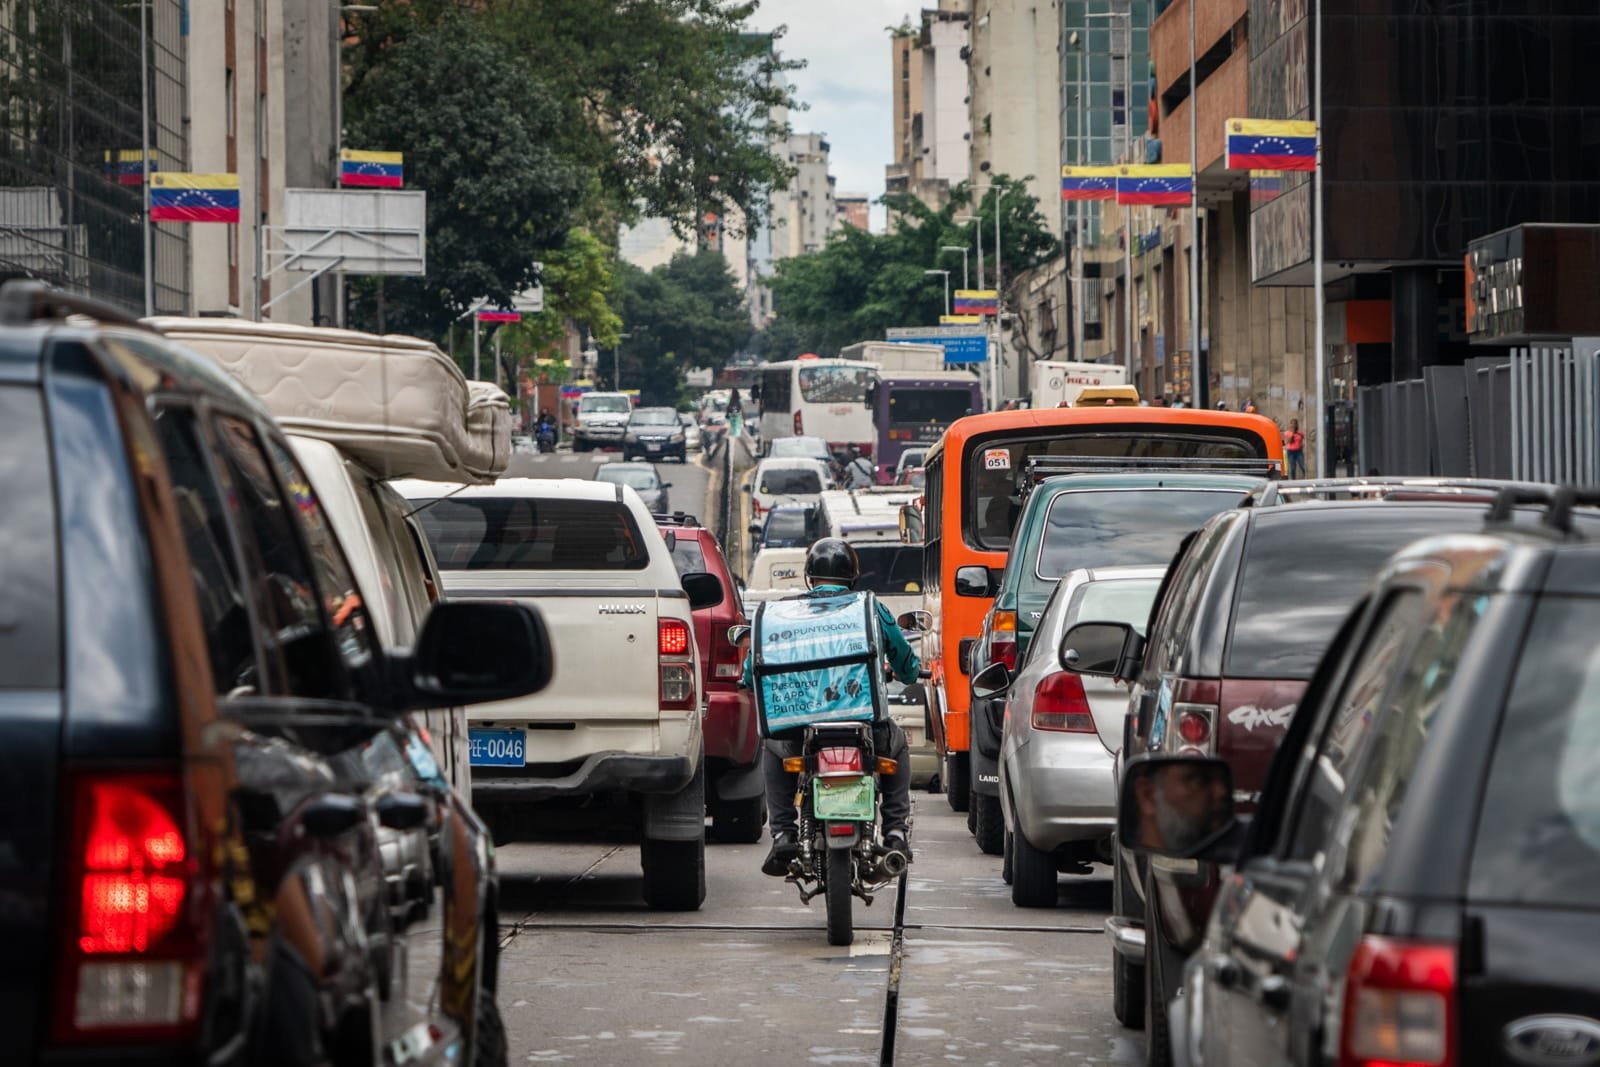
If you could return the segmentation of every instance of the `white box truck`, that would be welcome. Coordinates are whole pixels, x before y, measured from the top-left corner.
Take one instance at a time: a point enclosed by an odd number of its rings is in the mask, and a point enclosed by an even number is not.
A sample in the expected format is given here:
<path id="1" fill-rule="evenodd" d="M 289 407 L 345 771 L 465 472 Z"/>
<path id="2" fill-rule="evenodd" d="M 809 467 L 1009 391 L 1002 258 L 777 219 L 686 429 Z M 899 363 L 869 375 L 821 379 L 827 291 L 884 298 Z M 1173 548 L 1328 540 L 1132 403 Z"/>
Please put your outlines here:
<path id="1" fill-rule="evenodd" d="M 840 351 L 840 358 L 874 363 L 883 371 L 940 371 L 945 369 L 944 350 L 943 345 L 879 341 L 865 341 L 845 347 Z"/>
<path id="2" fill-rule="evenodd" d="M 1042 360 L 1032 363 L 1030 379 L 1031 405 L 1034 409 L 1053 408 L 1072 403 L 1085 387 L 1127 385 L 1126 368 L 1116 364 Z"/>

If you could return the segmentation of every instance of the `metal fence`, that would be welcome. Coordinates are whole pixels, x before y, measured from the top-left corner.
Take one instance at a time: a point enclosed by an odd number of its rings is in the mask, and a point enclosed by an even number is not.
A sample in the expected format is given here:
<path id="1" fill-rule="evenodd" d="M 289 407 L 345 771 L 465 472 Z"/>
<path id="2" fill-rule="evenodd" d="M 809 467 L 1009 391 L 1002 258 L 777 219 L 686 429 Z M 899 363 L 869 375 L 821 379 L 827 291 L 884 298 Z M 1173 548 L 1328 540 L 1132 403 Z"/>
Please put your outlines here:
<path id="1" fill-rule="evenodd" d="M 1360 471 L 1397 475 L 1465 476 L 1595 484 L 1600 477 L 1600 338 L 1579 338 L 1572 345 L 1516 349 L 1467 361 L 1461 366 L 1425 368 L 1421 379 L 1360 388 L 1358 392 L 1357 433 Z"/>

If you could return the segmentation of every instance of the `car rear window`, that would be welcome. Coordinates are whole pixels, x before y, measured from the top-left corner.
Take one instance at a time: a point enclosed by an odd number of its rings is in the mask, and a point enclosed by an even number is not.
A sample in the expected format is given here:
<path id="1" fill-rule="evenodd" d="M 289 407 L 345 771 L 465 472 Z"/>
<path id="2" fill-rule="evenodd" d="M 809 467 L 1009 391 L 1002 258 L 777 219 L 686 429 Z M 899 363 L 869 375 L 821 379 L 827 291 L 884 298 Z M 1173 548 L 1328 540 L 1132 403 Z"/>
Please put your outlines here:
<path id="1" fill-rule="evenodd" d="M 1594 638 L 1600 627 L 1600 600 L 1555 598 L 1544 600 L 1537 609 L 1510 692 L 1492 762 L 1474 846 L 1469 891 L 1473 900 L 1596 910 L 1600 880 L 1600 718 L 1600 650 Z"/>
<path id="2" fill-rule="evenodd" d="M 923 567 L 923 548 L 919 545 L 907 545 L 895 543 L 880 546 L 855 544 L 860 566 L 860 573 L 854 588 L 882 595 L 901 595 L 920 592 Z"/>
<path id="3" fill-rule="evenodd" d="M 763 494 L 781 495 L 812 494 L 820 493 L 822 489 L 819 474 L 814 470 L 799 468 L 768 468 L 762 472 L 758 491 Z"/>
<path id="4" fill-rule="evenodd" d="M 1312 521 L 1261 521 L 1261 516 L 1248 534 L 1223 673 L 1235 677 L 1308 679 L 1340 623 L 1388 557 L 1407 544 L 1433 534 L 1482 527 L 1483 510 L 1472 505 L 1419 508 L 1401 504 L 1371 504 L 1337 511 L 1321 510 Z"/>
<path id="5" fill-rule="evenodd" d="M 779 539 L 793 541 L 808 539 L 812 534 L 813 513 L 807 509 L 781 508 L 771 512 L 765 526 L 763 540 L 769 543 Z"/>
<path id="6" fill-rule="evenodd" d="M 640 570 L 648 564 L 648 550 L 627 506 L 609 501 L 559 500 L 519 498 L 476 497 L 441 499 L 423 507 L 419 515 L 441 570 Z"/>
<path id="7" fill-rule="evenodd" d="M 1058 579 L 1071 570 L 1121 565 L 1163 565 L 1169 563 L 1184 535 L 1204 524 L 1212 515 L 1237 505 L 1245 494 L 1235 490 L 1196 490 L 1140 489 L 1126 490 L 1061 492 L 1050 502 L 1035 570 L 1038 578 Z"/>
<path id="8" fill-rule="evenodd" d="M 653 490 L 660 487 L 660 479 L 652 468 L 644 467 L 605 465 L 596 474 L 596 480 L 614 484 L 622 484 L 638 490 Z"/>
<path id="9" fill-rule="evenodd" d="M 0 510 L 0 618 L 0 689 L 56 689 L 61 683 L 60 642 L 60 603 L 55 508 L 48 441 L 41 395 L 32 387 L 0 387 L 0 497 L 10 505 Z"/>
<path id="10" fill-rule="evenodd" d="M 705 553 L 697 540 L 678 535 L 671 553 L 674 564 L 680 576 L 685 574 L 707 572 Z"/>
<path id="11" fill-rule="evenodd" d="M 1066 623 L 1069 627 L 1079 621 L 1105 621 L 1126 623 L 1143 633 L 1155 596 L 1161 583 L 1159 578 L 1143 578 L 1094 581 L 1082 586 L 1076 594 L 1074 603 L 1069 606 Z"/>

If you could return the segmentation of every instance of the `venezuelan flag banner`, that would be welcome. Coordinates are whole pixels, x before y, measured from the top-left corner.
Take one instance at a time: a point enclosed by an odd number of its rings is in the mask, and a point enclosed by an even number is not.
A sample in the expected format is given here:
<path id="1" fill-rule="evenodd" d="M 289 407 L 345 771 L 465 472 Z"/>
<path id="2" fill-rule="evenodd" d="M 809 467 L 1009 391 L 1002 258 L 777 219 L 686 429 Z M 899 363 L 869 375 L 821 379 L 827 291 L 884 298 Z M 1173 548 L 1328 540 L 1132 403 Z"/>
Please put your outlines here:
<path id="1" fill-rule="evenodd" d="M 1225 166 L 1229 169 L 1293 171 L 1314 171 L 1318 128 L 1314 121 L 1242 119 L 1227 119 L 1225 125 L 1226 153 Z"/>
<path id="2" fill-rule="evenodd" d="M 1061 195 L 1063 200 L 1078 201 L 1111 200 L 1116 196 L 1115 182 L 1120 168 L 1114 166 L 1062 166 Z"/>
<path id="3" fill-rule="evenodd" d="M 1160 164 L 1156 165 L 1128 165 L 1120 167 L 1116 183 L 1116 203 L 1124 205 L 1168 206 L 1181 206 L 1190 204 L 1193 192 L 1193 174 L 1189 164 Z"/>
<path id="4" fill-rule="evenodd" d="M 477 318 L 479 322 L 506 323 L 517 323 L 521 321 L 521 313 L 514 310 L 507 309 L 483 308 L 478 311 Z"/>
<path id="5" fill-rule="evenodd" d="M 1248 179 L 1251 201 L 1258 203 L 1271 201 L 1281 195 L 1283 182 L 1281 170 L 1251 170 Z"/>
<path id="6" fill-rule="evenodd" d="M 139 149 L 124 149 L 122 150 L 107 150 L 103 153 L 104 163 L 103 169 L 106 180 L 124 186 L 138 186 L 143 184 L 143 152 Z M 153 152 L 150 159 L 150 170 L 154 173 L 158 168 L 158 160 Z"/>
<path id="7" fill-rule="evenodd" d="M 996 316 L 998 311 L 998 292 L 994 290 L 957 290 L 954 294 L 953 310 L 956 315 L 969 316 Z"/>
<path id="8" fill-rule="evenodd" d="M 237 174 L 168 173 L 151 175 L 150 220 L 155 221 L 239 223 L 240 219 L 240 180 Z"/>
<path id="9" fill-rule="evenodd" d="M 403 152 L 378 152 L 343 149 L 340 154 L 340 185 L 345 186 L 399 188 L 403 187 Z"/>

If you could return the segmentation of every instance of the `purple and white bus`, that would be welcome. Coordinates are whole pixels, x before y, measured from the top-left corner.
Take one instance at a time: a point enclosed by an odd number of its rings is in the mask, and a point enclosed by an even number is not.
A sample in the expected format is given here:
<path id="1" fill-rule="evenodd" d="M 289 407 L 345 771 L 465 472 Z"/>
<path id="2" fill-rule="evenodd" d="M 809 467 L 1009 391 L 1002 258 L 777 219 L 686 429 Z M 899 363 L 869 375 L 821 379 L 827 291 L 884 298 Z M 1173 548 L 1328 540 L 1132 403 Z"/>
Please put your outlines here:
<path id="1" fill-rule="evenodd" d="M 984 411 L 979 379 L 972 373 L 964 371 L 897 371 L 881 370 L 868 396 L 877 438 L 875 453 L 878 481 L 884 485 L 892 481 L 902 454 L 909 448 L 926 447 L 937 441 L 947 427 L 957 419 Z"/>

